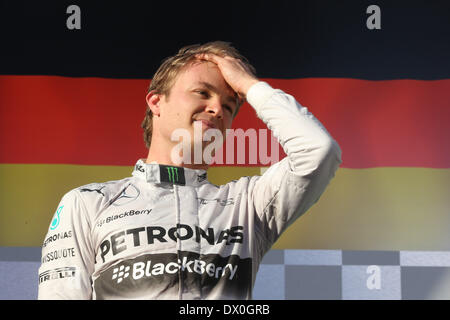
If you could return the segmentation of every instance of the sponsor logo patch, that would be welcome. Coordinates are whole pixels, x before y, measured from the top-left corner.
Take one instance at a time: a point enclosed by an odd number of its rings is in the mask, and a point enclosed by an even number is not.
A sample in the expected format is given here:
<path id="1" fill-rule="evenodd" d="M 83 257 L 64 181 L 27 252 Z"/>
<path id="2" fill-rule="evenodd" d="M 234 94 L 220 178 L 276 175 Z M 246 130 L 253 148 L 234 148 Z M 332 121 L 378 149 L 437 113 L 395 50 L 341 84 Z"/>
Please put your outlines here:
<path id="1" fill-rule="evenodd" d="M 63 268 L 59 268 L 45 271 L 40 274 L 39 275 L 39 283 L 40 283 L 51 280 L 67 278 L 75 277 L 76 273 L 76 268 L 74 267 L 61 267 Z"/>
<path id="2" fill-rule="evenodd" d="M 113 273 L 112 280 L 113 280 L 117 279 L 117 283 L 119 283 L 123 281 L 123 279 L 128 277 L 129 275 L 130 266 L 126 266 L 122 265 L 120 267 L 116 268 L 114 268 Z"/>

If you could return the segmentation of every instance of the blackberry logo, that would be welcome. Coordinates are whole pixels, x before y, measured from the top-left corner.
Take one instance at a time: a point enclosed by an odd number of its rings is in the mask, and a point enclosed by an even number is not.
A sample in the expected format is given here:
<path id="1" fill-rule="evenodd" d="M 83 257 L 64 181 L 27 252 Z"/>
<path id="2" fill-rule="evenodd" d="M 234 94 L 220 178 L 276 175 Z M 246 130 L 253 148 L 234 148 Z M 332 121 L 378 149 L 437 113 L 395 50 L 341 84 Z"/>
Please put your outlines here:
<path id="1" fill-rule="evenodd" d="M 176 262 L 177 261 L 172 261 L 165 263 L 160 262 L 156 263 L 145 257 L 151 257 L 151 255 L 147 255 L 141 258 L 137 259 L 129 266 L 122 265 L 119 267 L 114 267 L 112 278 L 113 281 L 117 279 L 117 284 L 119 284 L 125 280 L 130 281 L 146 278 L 164 275 L 172 275 L 180 272 L 195 273 L 217 279 L 225 277 L 232 281 L 235 276 L 238 268 L 238 264 L 228 263 L 224 264 L 217 264 L 213 261 L 209 262 L 199 259 L 189 259 L 188 257 L 184 257 Z"/>
<path id="2" fill-rule="evenodd" d="M 130 266 L 124 267 L 126 266 L 121 266 L 117 268 L 114 268 L 113 273 L 112 280 L 113 280 L 117 279 L 117 283 L 119 283 L 123 281 L 123 279 L 128 277 L 129 275 Z"/>

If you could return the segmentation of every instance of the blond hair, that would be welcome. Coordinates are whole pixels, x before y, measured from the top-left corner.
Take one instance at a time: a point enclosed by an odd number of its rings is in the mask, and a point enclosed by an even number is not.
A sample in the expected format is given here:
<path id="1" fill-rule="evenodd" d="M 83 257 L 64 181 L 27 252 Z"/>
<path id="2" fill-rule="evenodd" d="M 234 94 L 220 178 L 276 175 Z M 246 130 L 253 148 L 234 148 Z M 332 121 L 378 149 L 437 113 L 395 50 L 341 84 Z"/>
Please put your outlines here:
<path id="1" fill-rule="evenodd" d="M 248 61 L 245 57 L 240 54 L 237 49 L 232 46 L 229 42 L 219 41 L 213 41 L 202 45 L 198 44 L 186 46 L 180 49 L 177 54 L 164 59 L 162 63 L 154 75 L 153 79 L 152 79 L 147 93 L 153 91 L 158 94 L 162 94 L 168 97 L 178 75 L 184 68 L 197 60 L 196 55 L 205 53 L 209 54 L 213 54 L 221 56 L 230 56 L 241 60 L 249 69 L 256 76 L 256 70 Z M 148 149 L 150 147 L 152 135 L 152 122 L 153 114 L 148 106 L 141 126 L 144 130 L 144 141 Z M 237 113 L 242 103 L 242 101 L 238 106 L 233 116 L 236 116 Z"/>

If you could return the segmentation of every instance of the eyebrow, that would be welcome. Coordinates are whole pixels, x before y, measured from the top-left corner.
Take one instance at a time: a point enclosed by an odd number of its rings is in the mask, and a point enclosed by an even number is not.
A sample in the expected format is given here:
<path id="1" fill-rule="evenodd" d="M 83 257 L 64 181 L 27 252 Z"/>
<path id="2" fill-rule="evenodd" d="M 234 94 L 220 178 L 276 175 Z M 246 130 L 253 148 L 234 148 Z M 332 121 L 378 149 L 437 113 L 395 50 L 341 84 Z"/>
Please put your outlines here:
<path id="1" fill-rule="evenodd" d="M 200 82 L 196 83 L 204 86 L 210 90 L 216 93 L 220 91 L 215 87 L 215 86 L 210 83 L 203 81 L 198 81 Z M 227 95 L 227 101 L 228 101 L 232 103 L 237 107 L 239 103 L 238 103 L 239 101 L 237 95 L 233 97 L 234 96 Z"/>

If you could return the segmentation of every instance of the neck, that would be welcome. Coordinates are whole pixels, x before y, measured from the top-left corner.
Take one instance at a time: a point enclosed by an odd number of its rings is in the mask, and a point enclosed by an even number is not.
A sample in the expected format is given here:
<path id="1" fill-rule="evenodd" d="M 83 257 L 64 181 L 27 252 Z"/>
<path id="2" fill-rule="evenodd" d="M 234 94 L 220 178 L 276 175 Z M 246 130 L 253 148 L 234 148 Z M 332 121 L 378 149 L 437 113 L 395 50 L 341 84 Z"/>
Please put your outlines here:
<path id="1" fill-rule="evenodd" d="M 150 163 L 154 161 L 159 164 L 183 167 L 192 169 L 196 169 L 207 170 L 209 167 L 209 165 L 205 163 L 199 164 L 176 163 L 172 161 L 171 154 L 172 147 L 166 146 L 161 145 L 163 144 L 157 143 L 152 141 L 149 150 L 147 158 L 145 162 Z"/>

